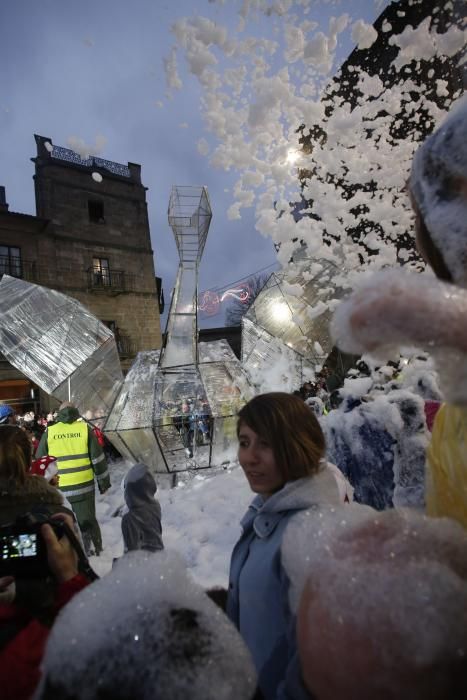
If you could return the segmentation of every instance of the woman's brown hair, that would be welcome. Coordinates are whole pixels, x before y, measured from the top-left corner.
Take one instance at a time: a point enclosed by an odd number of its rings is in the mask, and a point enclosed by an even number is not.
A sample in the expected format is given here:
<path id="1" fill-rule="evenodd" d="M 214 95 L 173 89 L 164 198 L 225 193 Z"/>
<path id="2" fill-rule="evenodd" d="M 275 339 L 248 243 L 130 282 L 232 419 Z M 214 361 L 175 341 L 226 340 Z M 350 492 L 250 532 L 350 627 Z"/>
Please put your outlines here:
<path id="1" fill-rule="evenodd" d="M 237 434 L 238 437 L 242 423 L 246 425 L 263 439 L 269 443 L 273 451 L 276 463 L 284 479 L 284 483 L 314 474 L 319 470 L 319 464 L 325 453 L 325 439 L 319 423 L 313 411 L 299 397 L 281 392 L 273 392 L 259 395 L 248 402 L 238 413 Z"/>
<path id="2" fill-rule="evenodd" d="M 0 477 L 18 485 L 24 484 L 28 472 L 30 468 L 32 453 L 32 448 L 31 443 L 25 431 L 16 426 L 10 425 L 2 425 L 0 428 Z"/>

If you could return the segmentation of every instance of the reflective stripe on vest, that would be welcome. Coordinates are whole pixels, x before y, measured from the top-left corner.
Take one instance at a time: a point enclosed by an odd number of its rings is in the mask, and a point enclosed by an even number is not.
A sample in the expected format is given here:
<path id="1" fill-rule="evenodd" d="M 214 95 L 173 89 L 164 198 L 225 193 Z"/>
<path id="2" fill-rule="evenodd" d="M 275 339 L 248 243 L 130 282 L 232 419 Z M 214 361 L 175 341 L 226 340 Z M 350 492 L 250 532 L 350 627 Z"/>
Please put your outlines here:
<path id="1" fill-rule="evenodd" d="M 80 420 L 70 424 L 58 423 L 47 428 L 49 454 L 56 457 L 60 479 L 59 487 L 66 493 L 73 489 L 91 482 L 93 489 L 94 473 L 88 451 L 88 425 Z"/>
<path id="2" fill-rule="evenodd" d="M 64 489 L 64 493 L 67 499 L 71 499 L 71 503 L 73 498 L 85 496 L 89 494 L 94 494 L 95 486 L 94 488 L 94 483 L 91 483 L 78 488 L 74 487 L 69 487 L 68 489 Z"/>

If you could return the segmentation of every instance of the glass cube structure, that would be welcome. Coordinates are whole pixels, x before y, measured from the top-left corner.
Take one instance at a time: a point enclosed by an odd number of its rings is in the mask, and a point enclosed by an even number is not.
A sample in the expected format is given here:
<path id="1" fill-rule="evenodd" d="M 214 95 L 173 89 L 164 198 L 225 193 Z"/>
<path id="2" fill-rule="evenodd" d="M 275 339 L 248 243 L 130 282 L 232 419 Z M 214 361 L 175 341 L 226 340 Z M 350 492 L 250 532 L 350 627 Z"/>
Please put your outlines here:
<path id="1" fill-rule="evenodd" d="M 159 366 L 159 351 L 141 352 L 128 373 L 116 402 L 104 428 L 104 432 L 121 453 L 131 461 L 144 461 L 154 472 L 165 473 L 179 472 L 189 469 L 201 469 L 230 462 L 236 457 L 236 416 L 238 411 L 254 394 L 246 372 L 226 341 L 199 343 L 199 363 L 168 371 Z"/>
<path id="2" fill-rule="evenodd" d="M 102 425 L 117 395 L 123 380 L 118 354 L 113 333 L 78 301 L 59 292 L 4 275 L 0 282 L 0 351 L 10 363 L 45 391 L 60 400 L 71 400 L 85 417 L 95 424 Z"/>

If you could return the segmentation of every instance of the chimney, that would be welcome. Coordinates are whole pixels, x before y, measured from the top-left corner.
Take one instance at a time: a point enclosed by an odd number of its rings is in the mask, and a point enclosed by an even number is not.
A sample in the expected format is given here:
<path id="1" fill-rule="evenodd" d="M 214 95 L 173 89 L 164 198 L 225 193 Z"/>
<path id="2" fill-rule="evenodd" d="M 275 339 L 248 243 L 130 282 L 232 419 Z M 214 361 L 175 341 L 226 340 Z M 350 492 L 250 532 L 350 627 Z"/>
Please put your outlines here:
<path id="1" fill-rule="evenodd" d="M 5 188 L 4 186 L 0 186 L 0 212 L 7 212 L 9 208 L 9 206 L 7 202 L 6 201 L 6 195 Z"/>

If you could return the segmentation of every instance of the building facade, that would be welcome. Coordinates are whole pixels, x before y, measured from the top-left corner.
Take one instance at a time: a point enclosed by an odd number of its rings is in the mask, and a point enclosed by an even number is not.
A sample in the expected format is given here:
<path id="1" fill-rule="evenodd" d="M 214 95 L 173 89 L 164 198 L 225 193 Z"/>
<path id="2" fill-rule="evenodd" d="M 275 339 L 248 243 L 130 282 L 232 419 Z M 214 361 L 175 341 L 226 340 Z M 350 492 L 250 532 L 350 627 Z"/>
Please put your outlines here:
<path id="1" fill-rule="evenodd" d="M 32 159 L 35 165 L 34 181 L 36 205 L 36 217 L 9 211 L 4 188 L 0 188 L 0 275 L 7 274 L 62 292 L 77 299 L 114 332 L 123 370 L 129 369 L 137 352 L 161 347 L 160 313 L 163 303 L 160 280 L 156 280 L 147 209 L 146 189 L 141 182 L 141 166 L 131 163 L 125 165 L 95 157 L 83 159 L 73 151 L 52 144 L 50 139 L 36 135 L 37 156 Z M 4 362 L 0 362 L 0 400 L 14 399 L 16 395 L 11 382 L 25 380 L 19 373 Z M 33 388 L 23 386 L 22 393 L 31 395 Z"/>

